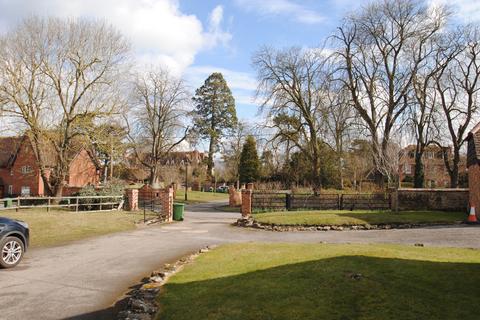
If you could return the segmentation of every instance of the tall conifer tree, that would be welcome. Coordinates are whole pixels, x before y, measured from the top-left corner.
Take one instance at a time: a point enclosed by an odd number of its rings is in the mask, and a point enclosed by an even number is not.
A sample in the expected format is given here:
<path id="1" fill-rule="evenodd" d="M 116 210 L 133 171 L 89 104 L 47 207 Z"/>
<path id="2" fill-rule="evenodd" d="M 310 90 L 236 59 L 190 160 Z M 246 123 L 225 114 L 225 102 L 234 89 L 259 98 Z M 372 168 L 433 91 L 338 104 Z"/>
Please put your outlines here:
<path id="1" fill-rule="evenodd" d="M 201 139 L 205 139 L 209 141 L 208 159 L 208 175 L 213 176 L 214 159 L 213 158 L 214 154 L 218 149 L 220 139 L 229 131 L 233 130 L 237 124 L 237 119 L 235 105 L 235 101 L 232 95 L 231 91 L 221 73 L 212 73 L 205 81 L 201 87 L 197 89 L 193 100 L 195 104 L 195 109 L 193 113 L 194 129 Z"/>

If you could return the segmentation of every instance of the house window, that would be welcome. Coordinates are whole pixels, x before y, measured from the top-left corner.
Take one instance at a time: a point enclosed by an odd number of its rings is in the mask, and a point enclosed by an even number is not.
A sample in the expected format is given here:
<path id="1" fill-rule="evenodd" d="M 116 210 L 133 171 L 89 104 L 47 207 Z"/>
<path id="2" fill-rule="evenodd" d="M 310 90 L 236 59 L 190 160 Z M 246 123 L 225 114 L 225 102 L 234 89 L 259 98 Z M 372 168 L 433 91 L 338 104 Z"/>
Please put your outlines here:
<path id="1" fill-rule="evenodd" d="M 407 174 L 411 174 L 411 165 L 407 163 L 405 163 L 404 166 L 404 173 Z"/>
<path id="2" fill-rule="evenodd" d="M 21 189 L 21 196 L 30 196 L 30 187 L 28 186 L 22 186 Z"/>
<path id="3" fill-rule="evenodd" d="M 14 173 L 13 169 L 10 169 L 10 176 L 13 176 L 14 174 Z"/>
<path id="4" fill-rule="evenodd" d="M 22 174 L 27 174 L 32 172 L 32 170 L 31 166 L 22 166 L 21 169 Z"/>
<path id="5" fill-rule="evenodd" d="M 13 185 L 8 185 L 8 195 L 12 195 L 13 193 Z"/>

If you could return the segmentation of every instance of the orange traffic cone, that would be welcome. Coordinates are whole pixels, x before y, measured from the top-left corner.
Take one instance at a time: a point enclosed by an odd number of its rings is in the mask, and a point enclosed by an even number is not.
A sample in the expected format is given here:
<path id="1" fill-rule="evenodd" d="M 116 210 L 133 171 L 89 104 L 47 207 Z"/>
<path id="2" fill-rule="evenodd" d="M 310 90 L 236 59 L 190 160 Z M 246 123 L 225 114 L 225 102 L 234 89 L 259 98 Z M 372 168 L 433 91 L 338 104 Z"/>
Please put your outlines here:
<path id="1" fill-rule="evenodd" d="M 467 222 L 470 223 L 477 223 L 477 219 L 475 211 L 475 207 L 473 205 L 470 209 L 470 211 Z"/>

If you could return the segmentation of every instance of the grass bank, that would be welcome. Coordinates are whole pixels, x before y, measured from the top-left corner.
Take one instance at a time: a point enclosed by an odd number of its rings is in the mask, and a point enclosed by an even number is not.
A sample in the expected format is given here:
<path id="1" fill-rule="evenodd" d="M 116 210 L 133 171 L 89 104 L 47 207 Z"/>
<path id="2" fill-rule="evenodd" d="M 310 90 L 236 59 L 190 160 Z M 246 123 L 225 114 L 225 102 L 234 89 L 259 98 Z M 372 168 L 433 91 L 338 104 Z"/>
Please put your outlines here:
<path id="1" fill-rule="evenodd" d="M 377 211 L 359 210 L 355 211 L 337 210 L 326 210 L 324 211 L 299 211 L 279 212 L 259 213 L 253 215 L 255 220 L 262 223 L 281 225 L 355 225 L 378 224 L 406 224 L 439 223 L 454 223 L 466 220 L 466 214 L 459 212 L 420 211 L 403 211 L 398 213 L 394 213 L 390 211 Z"/>
<path id="2" fill-rule="evenodd" d="M 29 209 L 16 212 L 11 210 L 0 212 L 1 216 L 22 220 L 28 223 L 30 228 L 30 245 L 33 247 L 58 245 L 67 243 L 71 241 L 122 231 L 130 230 L 135 228 L 135 222 L 143 219 L 143 213 L 133 213 L 121 211 L 97 212 L 80 212 L 78 213 L 60 210 L 52 210 L 49 212 L 39 209 Z"/>
<path id="3" fill-rule="evenodd" d="M 214 201 L 228 201 L 228 194 L 226 193 L 200 192 L 202 191 L 189 191 L 187 197 L 188 195 L 188 201 L 185 202 L 185 190 L 177 190 L 175 201 L 176 202 L 191 204 L 211 202 Z"/>
<path id="4" fill-rule="evenodd" d="M 280 244 L 260 244 L 249 243 L 222 246 L 200 257 L 170 279 L 159 297 L 161 309 L 158 319 L 193 320 L 207 319 L 211 320 L 304 319 L 478 319 L 480 308 L 477 299 L 480 294 L 480 250 L 435 248 L 391 245 Z"/>

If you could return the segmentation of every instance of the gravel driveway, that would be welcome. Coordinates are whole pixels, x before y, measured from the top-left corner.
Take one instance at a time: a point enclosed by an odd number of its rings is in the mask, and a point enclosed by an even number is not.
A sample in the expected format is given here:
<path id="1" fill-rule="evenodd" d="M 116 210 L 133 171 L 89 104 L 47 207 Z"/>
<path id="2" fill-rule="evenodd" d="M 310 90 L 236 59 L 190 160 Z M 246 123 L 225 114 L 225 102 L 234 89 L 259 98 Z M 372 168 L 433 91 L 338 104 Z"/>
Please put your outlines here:
<path id="1" fill-rule="evenodd" d="M 187 207 L 186 221 L 162 226 L 153 226 L 80 241 L 63 246 L 33 249 L 27 253 L 25 260 L 16 269 L 0 270 L 0 319 L 109 319 L 116 310 L 112 307 L 117 299 L 130 287 L 159 266 L 208 245 L 236 242 L 256 241 L 275 242 L 321 242 L 344 243 L 348 242 L 365 243 L 398 243 L 409 244 L 422 243 L 426 246 L 439 246 L 480 248 L 480 227 L 441 227 L 418 229 L 362 231 L 277 233 L 265 231 L 237 228 L 230 225 L 240 214 L 220 212 L 215 209 L 221 203 L 213 203 Z"/>

